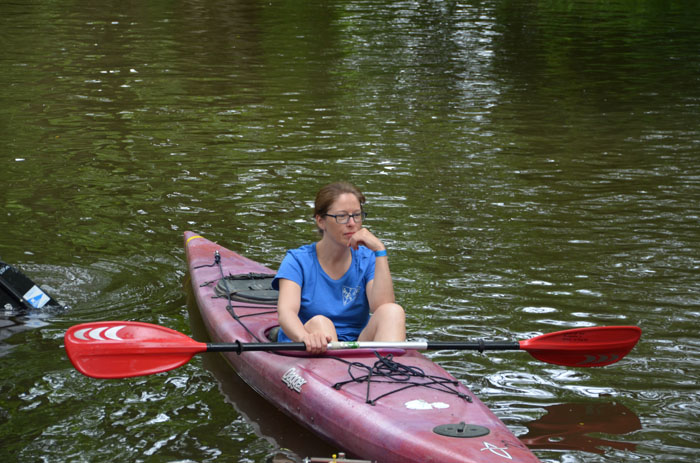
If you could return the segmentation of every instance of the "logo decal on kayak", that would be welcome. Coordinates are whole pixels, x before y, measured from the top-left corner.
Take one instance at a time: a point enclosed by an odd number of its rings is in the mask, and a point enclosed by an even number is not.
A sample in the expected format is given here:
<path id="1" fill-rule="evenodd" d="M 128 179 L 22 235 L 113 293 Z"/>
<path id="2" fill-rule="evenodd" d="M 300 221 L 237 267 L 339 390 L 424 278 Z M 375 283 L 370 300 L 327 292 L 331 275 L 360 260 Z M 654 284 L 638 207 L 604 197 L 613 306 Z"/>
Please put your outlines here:
<path id="1" fill-rule="evenodd" d="M 75 332 L 74 336 L 78 339 L 85 341 L 104 341 L 111 340 L 122 341 L 123 339 L 116 334 L 126 325 L 120 325 L 108 329 L 107 327 L 89 328 L 81 329 Z"/>
<path id="2" fill-rule="evenodd" d="M 301 388 L 307 381 L 298 374 L 297 369 L 293 367 L 288 370 L 285 373 L 282 377 L 282 381 L 292 390 L 298 392 L 296 393 L 301 393 Z"/>
<path id="3" fill-rule="evenodd" d="M 441 402 L 436 402 L 430 403 L 422 399 L 414 400 L 405 403 L 405 407 L 408 409 L 417 410 L 423 410 L 442 409 L 449 408 L 448 404 Z"/>
<path id="4" fill-rule="evenodd" d="M 480 450 L 482 451 L 487 450 L 496 455 L 500 456 L 509 460 L 512 460 L 513 458 L 508 452 L 505 447 L 499 447 L 485 441 L 482 443 L 486 446 Z"/>
<path id="5" fill-rule="evenodd" d="M 38 287 L 35 284 L 31 289 L 24 294 L 23 297 L 31 306 L 37 309 L 41 308 L 49 302 L 50 298 Z"/>
<path id="6" fill-rule="evenodd" d="M 354 288 L 343 286 L 342 290 L 343 302 L 344 305 L 347 305 L 353 302 L 356 298 L 360 290 L 359 286 Z"/>

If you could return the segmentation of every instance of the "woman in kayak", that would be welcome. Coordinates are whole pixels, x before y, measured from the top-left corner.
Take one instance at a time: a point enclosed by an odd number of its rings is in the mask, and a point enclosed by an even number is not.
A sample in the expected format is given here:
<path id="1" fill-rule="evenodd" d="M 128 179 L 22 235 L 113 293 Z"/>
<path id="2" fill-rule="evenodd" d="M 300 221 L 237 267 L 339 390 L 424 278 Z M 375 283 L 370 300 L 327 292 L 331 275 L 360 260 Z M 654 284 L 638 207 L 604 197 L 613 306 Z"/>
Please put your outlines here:
<path id="1" fill-rule="evenodd" d="M 336 182 L 323 187 L 316 195 L 314 217 L 321 239 L 317 242 L 288 251 L 273 282 L 273 287 L 279 289 L 278 312 L 280 327 L 278 341 L 304 342 L 309 352 L 316 354 L 325 352 L 327 343 L 333 341 L 405 341 L 405 314 L 403 308 L 395 302 L 392 279 L 389 268 L 386 248 L 383 243 L 362 224 L 366 214 L 363 208 L 365 197 L 357 188 L 347 182 Z"/>

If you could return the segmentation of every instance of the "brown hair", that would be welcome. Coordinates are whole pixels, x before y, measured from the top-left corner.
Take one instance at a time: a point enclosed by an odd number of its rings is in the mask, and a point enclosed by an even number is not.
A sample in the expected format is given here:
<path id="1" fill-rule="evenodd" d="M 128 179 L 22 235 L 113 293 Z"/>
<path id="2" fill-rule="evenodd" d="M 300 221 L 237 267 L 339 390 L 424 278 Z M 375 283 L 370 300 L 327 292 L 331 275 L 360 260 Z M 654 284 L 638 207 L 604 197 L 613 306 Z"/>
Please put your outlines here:
<path id="1" fill-rule="evenodd" d="M 361 207 L 363 206 L 366 200 L 365 197 L 358 188 L 348 182 L 340 181 L 323 186 L 318 192 L 315 200 L 314 217 L 319 216 L 323 217 L 329 210 L 338 197 L 344 194 L 349 193 L 355 195 L 360 203 Z M 320 229 L 319 232 L 324 233 Z"/>

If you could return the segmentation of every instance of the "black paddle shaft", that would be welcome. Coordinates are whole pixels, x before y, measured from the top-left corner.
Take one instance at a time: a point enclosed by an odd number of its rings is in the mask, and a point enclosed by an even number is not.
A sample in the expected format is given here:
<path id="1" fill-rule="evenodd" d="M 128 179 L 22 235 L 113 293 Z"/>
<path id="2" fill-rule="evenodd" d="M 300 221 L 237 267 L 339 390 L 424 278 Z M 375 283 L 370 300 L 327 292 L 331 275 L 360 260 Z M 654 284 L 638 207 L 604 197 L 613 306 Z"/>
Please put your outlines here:
<path id="1" fill-rule="evenodd" d="M 239 354 L 248 351 L 302 351 L 306 350 L 306 345 L 302 342 L 270 342 L 248 343 L 242 343 L 238 340 L 233 343 L 223 343 L 219 344 L 215 343 L 211 343 L 207 344 L 207 352 L 235 352 Z"/>
<path id="2" fill-rule="evenodd" d="M 475 350 L 481 352 L 488 350 L 502 351 L 511 350 L 520 350 L 520 344 L 517 342 L 486 342 L 482 340 L 474 342 L 428 342 L 428 350 Z"/>

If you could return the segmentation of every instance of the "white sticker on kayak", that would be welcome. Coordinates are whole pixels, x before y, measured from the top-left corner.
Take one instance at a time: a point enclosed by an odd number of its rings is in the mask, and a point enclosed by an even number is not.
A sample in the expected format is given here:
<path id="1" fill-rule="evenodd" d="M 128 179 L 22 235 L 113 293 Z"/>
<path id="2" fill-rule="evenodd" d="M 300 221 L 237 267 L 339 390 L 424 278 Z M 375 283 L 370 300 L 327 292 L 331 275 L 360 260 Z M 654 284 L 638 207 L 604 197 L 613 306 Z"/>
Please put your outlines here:
<path id="1" fill-rule="evenodd" d="M 297 393 L 301 393 L 301 388 L 307 381 L 299 375 L 295 367 L 288 369 L 282 377 L 282 381 L 292 390 L 296 391 Z"/>
<path id="2" fill-rule="evenodd" d="M 405 407 L 409 409 L 416 410 L 421 410 L 442 409 L 449 408 L 448 404 L 441 402 L 436 402 L 430 403 L 422 399 L 414 400 L 405 403 Z"/>
<path id="3" fill-rule="evenodd" d="M 49 302 L 50 298 L 38 287 L 35 284 L 31 289 L 24 294 L 23 298 L 33 307 L 37 309 L 41 308 Z"/>

